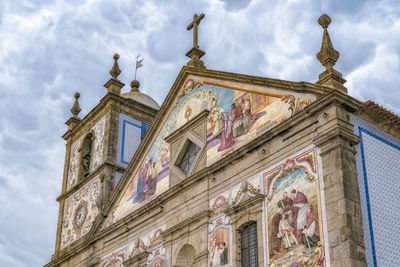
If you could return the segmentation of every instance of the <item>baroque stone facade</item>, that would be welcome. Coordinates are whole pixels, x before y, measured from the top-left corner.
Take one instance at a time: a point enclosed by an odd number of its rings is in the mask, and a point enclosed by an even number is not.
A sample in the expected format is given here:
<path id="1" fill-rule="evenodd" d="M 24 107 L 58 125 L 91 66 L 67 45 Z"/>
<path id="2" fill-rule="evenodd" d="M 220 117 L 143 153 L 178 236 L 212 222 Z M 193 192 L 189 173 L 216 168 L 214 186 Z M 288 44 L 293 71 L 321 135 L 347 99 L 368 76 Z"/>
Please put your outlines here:
<path id="1" fill-rule="evenodd" d="M 364 166 L 373 166 L 373 150 L 370 138 L 385 138 L 390 145 L 375 149 L 391 149 L 391 155 L 399 155 L 400 118 L 378 106 L 380 113 L 373 112 L 370 106 L 349 96 L 340 73 L 332 68 L 338 57 L 326 30 L 331 18 L 324 15 L 318 20 L 324 29 L 322 47 L 317 56 L 326 69 L 317 83 L 295 82 L 210 70 L 206 68 L 200 59 L 204 52 L 197 47 L 197 38 L 188 54 L 191 59 L 182 69 L 160 109 L 150 97 L 139 92 L 139 82 L 133 80 L 131 93 L 121 95 L 120 91 L 124 84 L 119 81 L 118 55 L 114 56 L 114 64 L 110 72 L 112 77 L 106 84 L 107 94 L 95 108 L 81 120 L 77 117 L 80 105 L 75 101 L 72 117 L 67 121 L 68 132 L 63 136 L 67 143 L 62 193 L 58 199 L 60 206 L 55 252 L 47 266 L 256 266 L 320 266 L 373 266 L 386 259 L 371 237 L 375 234 L 377 242 L 381 242 L 381 236 L 371 229 L 378 224 L 367 219 L 375 215 L 373 208 L 384 200 L 369 197 L 368 190 L 376 190 L 374 173 Z M 204 15 L 196 16 L 191 26 L 197 35 L 197 27 Z M 85 138 L 90 132 L 93 136 L 91 145 L 84 148 Z M 83 163 L 90 167 L 83 177 L 78 170 Z M 364 232 L 368 232 L 368 240 L 364 241 Z"/>

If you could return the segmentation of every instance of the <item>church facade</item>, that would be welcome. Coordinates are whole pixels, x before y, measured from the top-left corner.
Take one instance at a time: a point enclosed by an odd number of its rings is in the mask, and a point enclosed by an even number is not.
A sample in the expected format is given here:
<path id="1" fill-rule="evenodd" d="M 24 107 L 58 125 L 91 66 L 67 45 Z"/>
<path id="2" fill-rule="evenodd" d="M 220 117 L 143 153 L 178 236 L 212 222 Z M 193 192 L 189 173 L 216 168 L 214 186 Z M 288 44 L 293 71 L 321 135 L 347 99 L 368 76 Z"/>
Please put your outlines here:
<path id="1" fill-rule="evenodd" d="M 371 101 L 364 103 L 348 95 L 341 74 L 333 68 L 340 54 L 333 48 L 327 29 L 331 19 L 323 14 L 318 21 L 323 28 L 322 46 L 317 58 L 326 69 L 315 83 L 286 81 L 206 69 L 200 58 L 206 53 L 198 48 L 197 33 L 203 14 L 195 17 L 187 30 L 193 29 L 193 47 L 186 55 L 192 59 L 182 69 L 161 107 L 149 96 L 139 92 L 139 81 L 133 80 L 130 93 L 121 94 L 122 83 L 119 79 L 118 54 L 114 55 L 114 64 L 110 72 L 112 77 L 105 85 L 107 93 L 96 107 L 80 120 L 79 93 L 71 110 L 73 116 L 66 122 L 68 130 L 63 137 L 67 141 L 62 193 L 57 199 L 60 204 L 55 251 L 47 266 L 171 266 L 272 266 L 276 267 L 371 266 L 396 266 L 396 242 L 400 237 L 392 228 L 400 218 L 390 208 L 397 196 L 400 150 L 400 118 Z"/>

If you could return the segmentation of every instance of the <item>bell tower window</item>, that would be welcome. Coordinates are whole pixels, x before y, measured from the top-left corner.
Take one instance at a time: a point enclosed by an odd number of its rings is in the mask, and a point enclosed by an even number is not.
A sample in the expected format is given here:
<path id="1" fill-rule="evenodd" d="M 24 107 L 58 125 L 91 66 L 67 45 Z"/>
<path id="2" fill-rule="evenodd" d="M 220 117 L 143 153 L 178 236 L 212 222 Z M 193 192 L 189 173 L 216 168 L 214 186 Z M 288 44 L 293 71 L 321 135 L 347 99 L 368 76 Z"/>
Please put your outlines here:
<path id="1" fill-rule="evenodd" d="M 93 136 L 93 134 L 91 133 L 87 135 L 82 143 L 82 145 L 80 151 L 81 158 L 80 167 L 80 173 L 79 178 L 82 179 L 86 177 L 89 173 L 92 159 Z"/>

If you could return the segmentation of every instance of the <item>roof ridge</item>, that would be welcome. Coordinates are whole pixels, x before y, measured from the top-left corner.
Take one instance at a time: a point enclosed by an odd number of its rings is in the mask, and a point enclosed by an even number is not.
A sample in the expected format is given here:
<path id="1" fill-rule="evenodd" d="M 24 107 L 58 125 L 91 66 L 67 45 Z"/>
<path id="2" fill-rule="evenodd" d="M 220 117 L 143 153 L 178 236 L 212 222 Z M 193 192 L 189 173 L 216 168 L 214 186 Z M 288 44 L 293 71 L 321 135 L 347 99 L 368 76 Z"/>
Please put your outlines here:
<path id="1" fill-rule="evenodd" d="M 400 116 L 393 112 L 387 109 L 371 100 L 366 100 L 368 101 L 363 102 L 363 105 L 370 111 L 377 114 L 377 115 L 394 123 L 400 126 Z"/>

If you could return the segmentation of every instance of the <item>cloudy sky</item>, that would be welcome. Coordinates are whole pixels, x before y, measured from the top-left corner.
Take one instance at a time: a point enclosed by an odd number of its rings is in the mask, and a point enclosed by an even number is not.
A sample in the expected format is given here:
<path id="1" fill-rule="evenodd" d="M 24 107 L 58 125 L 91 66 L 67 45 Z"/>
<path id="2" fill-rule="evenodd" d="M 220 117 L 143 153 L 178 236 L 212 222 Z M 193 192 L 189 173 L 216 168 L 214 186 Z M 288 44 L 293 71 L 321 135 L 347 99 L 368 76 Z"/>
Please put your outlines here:
<path id="1" fill-rule="evenodd" d="M 127 84 L 133 79 L 135 56 L 139 53 L 144 59 L 144 67 L 137 71 L 142 91 L 150 95 L 161 105 L 181 68 L 188 60 L 185 55 L 192 45 L 192 33 L 185 30 L 194 13 L 205 13 L 206 17 L 200 24 L 199 45 L 207 54 L 202 58 L 207 68 L 296 81 L 316 81 L 323 68 L 314 56 L 320 49 L 322 30 L 316 20 L 324 12 L 333 18 L 329 31 L 335 47 L 341 55 L 335 68 L 347 79 L 346 85 L 351 95 L 362 100 L 372 99 L 400 115 L 399 62 L 400 32 L 400 1 L 328 0 L 231 0 L 162 1 L 158 0 L 93 1 L 77 0 L 54 1 L 36 0 L 1 0 L 0 5 L 0 254 L 0 266 L 40 266 L 48 262 L 54 249 L 58 205 L 55 199 L 60 193 L 65 144 L 61 137 L 67 128 L 64 123 L 71 115 L 69 111 L 73 103 L 73 92 L 81 92 L 81 117 L 94 107 L 105 94 L 106 90 L 103 85 L 110 77 L 108 73 L 113 63 L 112 57 L 115 52 L 120 54 L 121 81 Z M 122 91 L 130 90 L 128 85 Z"/>

